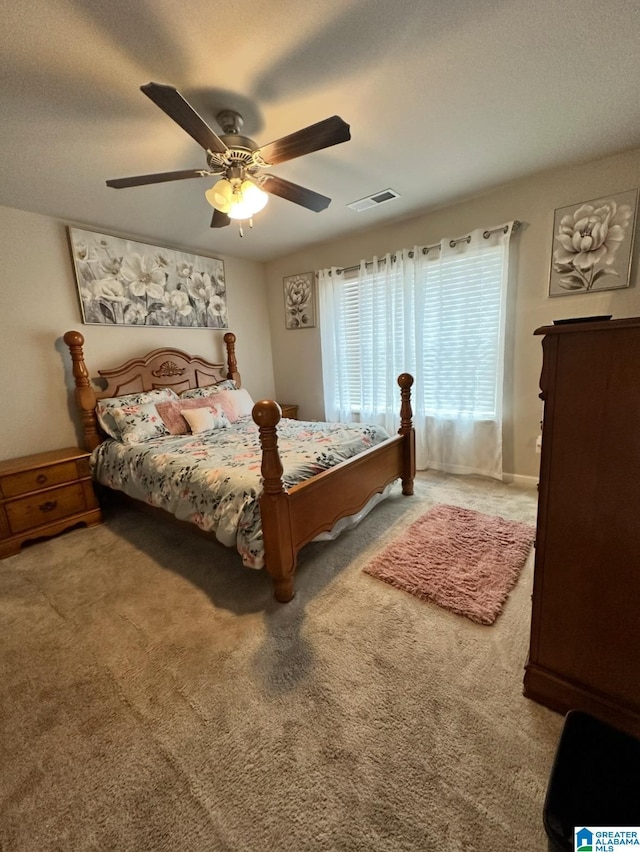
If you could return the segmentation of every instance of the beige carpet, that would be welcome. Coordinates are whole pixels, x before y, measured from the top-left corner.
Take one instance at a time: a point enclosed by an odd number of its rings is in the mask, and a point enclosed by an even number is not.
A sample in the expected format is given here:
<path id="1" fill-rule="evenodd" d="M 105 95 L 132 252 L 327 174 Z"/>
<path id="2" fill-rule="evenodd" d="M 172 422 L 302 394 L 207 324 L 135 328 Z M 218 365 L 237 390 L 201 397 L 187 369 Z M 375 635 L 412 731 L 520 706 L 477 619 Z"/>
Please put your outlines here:
<path id="1" fill-rule="evenodd" d="M 233 554 L 132 511 L 112 516 L 104 526 L 73 531 L 0 562 L 2 732 L 0 743 L 0 848 L 2 852 L 104 850 L 333 852 L 337 850 L 493 850 L 546 848 L 541 806 L 563 718 L 522 697 L 522 678 L 528 643 L 532 555 L 496 624 L 489 629 L 407 595 L 362 573 L 362 567 L 402 528 L 437 503 L 461 505 L 520 521 L 535 522 L 535 492 L 476 479 L 421 475 L 415 499 L 396 495 L 375 509 L 359 527 L 334 542 L 312 544 L 302 553 L 294 602 L 283 606 L 273 601 L 267 575 L 243 568 Z"/>

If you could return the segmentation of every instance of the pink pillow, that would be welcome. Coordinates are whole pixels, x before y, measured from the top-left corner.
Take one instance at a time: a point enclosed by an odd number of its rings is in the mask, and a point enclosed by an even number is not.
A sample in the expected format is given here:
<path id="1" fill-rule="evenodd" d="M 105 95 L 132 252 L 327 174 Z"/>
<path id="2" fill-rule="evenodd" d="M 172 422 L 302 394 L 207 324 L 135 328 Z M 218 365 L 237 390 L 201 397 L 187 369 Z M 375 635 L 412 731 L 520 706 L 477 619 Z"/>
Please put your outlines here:
<path id="1" fill-rule="evenodd" d="M 213 401 L 211 397 L 206 398 L 201 398 L 187 399 L 156 404 L 157 410 L 171 435 L 182 435 L 189 434 L 190 430 L 186 419 L 182 416 L 181 411 L 202 408 L 208 408 L 212 406 Z M 228 406 L 223 401 L 216 398 L 215 405 L 220 407 L 232 423 L 236 418 L 231 411 L 227 411 Z"/>

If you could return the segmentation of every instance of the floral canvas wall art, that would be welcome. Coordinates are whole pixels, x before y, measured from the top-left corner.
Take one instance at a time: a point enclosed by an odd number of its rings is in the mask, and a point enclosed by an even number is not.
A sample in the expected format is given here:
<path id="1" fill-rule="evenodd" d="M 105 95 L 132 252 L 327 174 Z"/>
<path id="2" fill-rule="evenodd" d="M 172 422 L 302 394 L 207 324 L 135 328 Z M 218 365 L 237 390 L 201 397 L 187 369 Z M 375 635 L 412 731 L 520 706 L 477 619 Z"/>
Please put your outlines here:
<path id="1" fill-rule="evenodd" d="M 610 290 L 629 286 L 638 191 L 631 190 L 591 201 L 555 210 L 549 295 L 554 296 Z"/>
<path id="2" fill-rule="evenodd" d="M 315 298 L 314 272 L 309 272 L 290 276 L 284 278 L 285 321 L 287 329 L 311 328 L 316 326 Z"/>
<path id="3" fill-rule="evenodd" d="M 156 246 L 127 239 L 69 227 L 69 236 L 84 324 L 155 326 L 186 328 L 228 328 L 226 285 L 222 260 Z"/>

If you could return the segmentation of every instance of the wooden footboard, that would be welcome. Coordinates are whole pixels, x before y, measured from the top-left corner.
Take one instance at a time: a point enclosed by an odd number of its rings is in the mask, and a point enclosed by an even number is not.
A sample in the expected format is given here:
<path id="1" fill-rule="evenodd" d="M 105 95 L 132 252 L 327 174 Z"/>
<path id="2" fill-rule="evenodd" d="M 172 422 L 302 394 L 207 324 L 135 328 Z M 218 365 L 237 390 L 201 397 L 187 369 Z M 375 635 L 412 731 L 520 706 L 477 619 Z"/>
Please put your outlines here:
<path id="1" fill-rule="evenodd" d="M 262 451 L 263 493 L 260 500 L 266 567 L 273 580 L 276 600 L 287 603 L 294 595 L 294 574 L 299 550 L 320 533 L 331 529 L 340 519 L 358 513 L 376 493 L 380 493 L 393 481 L 401 478 L 403 495 L 412 495 L 415 472 L 415 437 L 412 421 L 410 392 L 414 377 L 403 373 L 397 380 L 401 390 L 401 423 L 398 435 L 285 491 L 282 479 L 283 469 L 277 446 L 277 427 L 281 414 L 279 406 L 273 401 L 260 401 L 253 408 L 253 418 L 259 428 Z"/>

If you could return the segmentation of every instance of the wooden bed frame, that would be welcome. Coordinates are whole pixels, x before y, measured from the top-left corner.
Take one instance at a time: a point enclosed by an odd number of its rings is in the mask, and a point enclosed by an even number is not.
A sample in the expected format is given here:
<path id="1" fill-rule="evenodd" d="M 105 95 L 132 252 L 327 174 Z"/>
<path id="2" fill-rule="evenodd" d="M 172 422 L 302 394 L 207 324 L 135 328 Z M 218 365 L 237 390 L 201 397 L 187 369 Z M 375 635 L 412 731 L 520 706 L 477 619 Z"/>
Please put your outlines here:
<path id="1" fill-rule="evenodd" d="M 294 574 L 299 550 L 320 533 L 332 529 L 339 519 L 358 513 L 376 493 L 381 493 L 393 480 L 401 479 L 403 495 L 412 495 L 415 472 L 415 440 L 410 399 L 413 377 L 405 373 L 397 377 L 401 395 L 401 422 L 398 434 L 360 454 L 287 490 L 282 481 L 283 466 L 278 451 L 277 425 L 281 417 L 281 409 L 275 401 L 261 400 L 254 405 L 252 416 L 258 426 L 262 453 L 263 492 L 259 500 L 265 551 L 265 566 L 273 580 L 275 597 L 279 602 L 289 602 L 294 595 Z M 63 337 L 71 355 L 76 401 L 80 411 L 85 449 L 92 450 L 106 438 L 97 421 L 96 404 L 101 399 L 158 388 L 171 387 L 178 393 L 189 388 L 201 387 L 229 378 L 240 384 L 235 352 L 235 335 L 229 332 L 224 335 L 227 357 L 227 364 L 216 364 L 174 348 L 157 349 L 142 357 L 130 360 L 116 368 L 97 372 L 106 385 L 100 392 L 93 385 L 83 357 L 84 336 L 76 331 L 68 331 Z M 174 517 L 160 509 L 164 517 Z"/>

